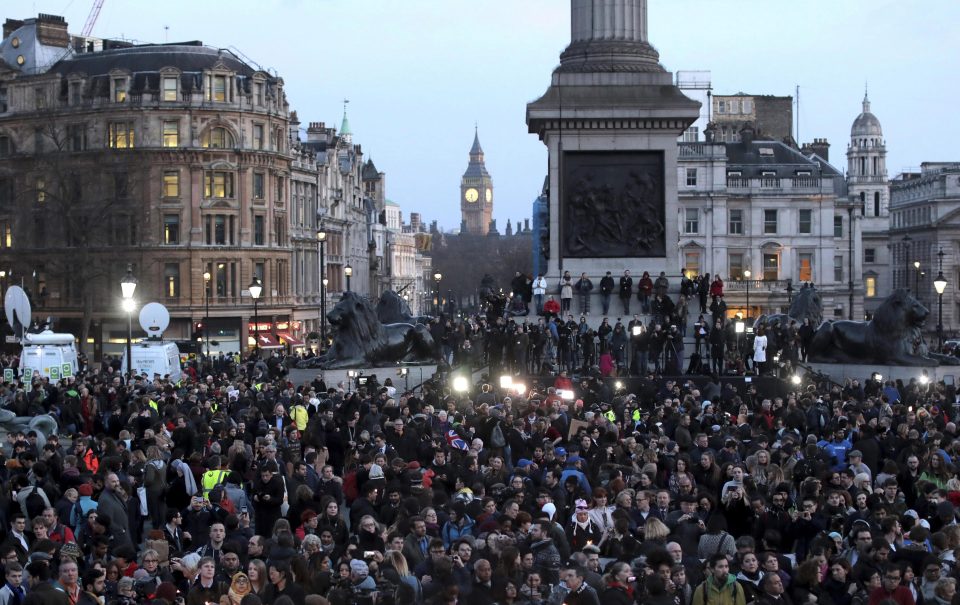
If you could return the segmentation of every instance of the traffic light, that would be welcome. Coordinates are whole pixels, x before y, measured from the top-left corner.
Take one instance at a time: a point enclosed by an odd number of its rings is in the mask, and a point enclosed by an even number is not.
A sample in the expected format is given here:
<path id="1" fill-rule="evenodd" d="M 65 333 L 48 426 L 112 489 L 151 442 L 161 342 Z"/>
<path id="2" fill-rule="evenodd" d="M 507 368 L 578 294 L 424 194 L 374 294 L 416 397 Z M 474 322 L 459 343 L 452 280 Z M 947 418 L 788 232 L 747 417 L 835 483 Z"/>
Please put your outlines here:
<path id="1" fill-rule="evenodd" d="M 197 322 L 194 327 L 194 330 L 192 336 L 192 340 L 197 341 L 202 340 L 204 333 L 204 326 L 202 322 Z"/>

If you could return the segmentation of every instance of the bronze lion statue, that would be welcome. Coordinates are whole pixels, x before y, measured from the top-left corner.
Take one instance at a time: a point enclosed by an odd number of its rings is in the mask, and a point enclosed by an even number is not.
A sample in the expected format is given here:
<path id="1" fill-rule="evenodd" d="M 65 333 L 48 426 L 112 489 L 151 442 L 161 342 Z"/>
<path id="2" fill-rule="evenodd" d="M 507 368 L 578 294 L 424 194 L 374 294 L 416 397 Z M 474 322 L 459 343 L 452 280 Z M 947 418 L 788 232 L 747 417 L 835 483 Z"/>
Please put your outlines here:
<path id="1" fill-rule="evenodd" d="M 832 363 L 860 363 L 889 365 L 936 366 L 939 361 L 922 354 L 918 334 L 929 314 L 928 309 L 912 296 L 908 290 L 899 289 L 886 299 L 876 311 L 872 320 L 865 322 L 844 320 L 824 322 L 816 332 L 809 348 L 809 360 L 813 362 Z"/>
<path id="2" fill-rule="evenodd" d="M 398 362 L 431 362 L 437 359 L 433 340 L 429 331 L 425 326 L 406 323 L 383 324 L 378 318 L 376 310 L 369 301 L 353 292 L 345 292 L 338 303 L 326 316 L 333 329 L 333 345 L 324 356 L 310 360 L 311 366 L 329 369 L 368 367 L 394 364 Z"/>
<path id="3" fill-rule="evenodd" d="M 429 323 L 429 318 L 421 316 L 413 316 L 407 301 L 400 297 L 397 292 L 391 290 L 387 290 L 382 293 L 377 305 L 376 312 L 381 323 L 385 324 L 402 323 L 408 323 L 413 324 L 420 323 L 424 324 Z"/>

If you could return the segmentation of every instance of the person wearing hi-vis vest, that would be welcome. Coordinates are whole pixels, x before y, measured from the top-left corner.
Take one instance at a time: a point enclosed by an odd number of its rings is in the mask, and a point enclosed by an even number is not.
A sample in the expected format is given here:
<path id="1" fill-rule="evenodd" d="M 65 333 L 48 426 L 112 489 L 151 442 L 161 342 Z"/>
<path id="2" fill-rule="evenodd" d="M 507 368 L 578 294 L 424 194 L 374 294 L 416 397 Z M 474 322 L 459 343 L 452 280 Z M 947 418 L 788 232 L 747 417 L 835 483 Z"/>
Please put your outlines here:
<path id="1" fill-rule="evenodd" d="M 208 465 L 208 469 L 203 475 L 201 479 L 201 486 L 203 497 L 208 498 L 211 490 L 225 480 L 229 471 L 221 468 L 221 456 L 211 456 Z"/>

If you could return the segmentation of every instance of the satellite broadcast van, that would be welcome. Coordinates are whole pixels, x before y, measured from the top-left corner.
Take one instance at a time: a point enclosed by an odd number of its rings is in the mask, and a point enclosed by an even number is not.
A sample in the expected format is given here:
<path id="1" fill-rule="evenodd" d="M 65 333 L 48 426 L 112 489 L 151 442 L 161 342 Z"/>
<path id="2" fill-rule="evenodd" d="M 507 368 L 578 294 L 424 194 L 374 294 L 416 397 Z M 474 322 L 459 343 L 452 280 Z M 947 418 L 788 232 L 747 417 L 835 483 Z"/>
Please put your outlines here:
<path id="1" fill-rule="evenodd" d="M 32 309 L 28 297 L 20 286 L 10 286 L 5 294 L 4 307 L 7 319 L 22 347 L 20 355 L 18 372 L 25 384 L 30 384 L 32 375 L 36 372 L 52 381 L 57 381 L 64 377 L 75 376 L 78 370 L 78 359 L 75 338 L 72 334 L 62 333 L 55 333 L 49 330 L 44 330 L 38 333 L 31 333 L 27 331 L 30 325 Z"/>
<path id="2" fill-rule="evenodd" d="M 168 327 L 170 319 L 168 310 L 161 304 L 153 302 L 144 305 L 139 314 L 139 321 L 143 330 L 149 335 L 147 339 L 131 345 L 133 371 L 139 375 L 145 375 L 150 381 L 157 377 L 168 377 L 171 382 L 176 383 L 182 379 L 182 368 L 179 350 L 175 342 L 162 340 L 162 333 Z M 129 366 L 125 348 L 121 364 L 122 371 L 126 373 Z"/>

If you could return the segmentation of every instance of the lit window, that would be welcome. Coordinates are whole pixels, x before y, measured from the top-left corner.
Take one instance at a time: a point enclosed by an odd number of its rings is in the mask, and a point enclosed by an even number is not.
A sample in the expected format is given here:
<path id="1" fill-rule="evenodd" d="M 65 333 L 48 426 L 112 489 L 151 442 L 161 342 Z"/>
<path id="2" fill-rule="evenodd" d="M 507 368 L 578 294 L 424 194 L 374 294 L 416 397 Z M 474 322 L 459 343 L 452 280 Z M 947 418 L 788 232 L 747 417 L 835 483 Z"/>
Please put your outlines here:
<path id="1" fill-rule="evenodd" d="M 220 171 L 213 171 L 205 173 L 205 197 L 210 198 L 230 198 L 234 197 L 234 177 L 233 173 Z"/>
<path id="2" fill-rule="evenodd" d="M 207 131 L 202 142 L 202 146 L 206 148 L 217 148 L 222 149 L 234 147 L 233 138 L 227 129 L 222 127 L 215 127 Z"/>
<path id="3" fill-rule="evenodd" d="M 700 274 L 700 252 L 685 252 L 684 257 L 684 272 L 691 276 Z"/>
<path id="4" fill-rule="evenodd" d="M 179 147 L 179 123 L 175 120 L 163 121 L 163 147 Z"/>
<path id="5" fill-rule="evenodd" d="M 779 254 L 775 253 L 767 253 L 763 255 L 763 280 L 773 281 L 779 279 Z"/>
<path id="6" fill-rule="evenodd" d="M 869 298 L 876 297 L 876 277 L 869 276 L 865 278 L 865 296 Z"/>
<path id="7" fill-rule="evenodd" d="M 162 97 L 163 101 L 177 101 L 178 78 L 175 76 L 164 76 L 162 84 Z"/>
<path id="8" fill-rule="evenodd" d="M 813 254 L 809 253 L 799 253 L 799 278 L 801 282 L 809 282 L 813 281 L 812 265 L 813 263 Z"/>
<path id="9" fill-rule="evenodd" d="M 164 244 L 173 245 L 180 243 L 180 217 L 176 214 L 170 214 L 168 215 L 164 215 L 164 225 L 163 242 Z"/>
<path id="10" fill-rule="evenodd" d="M 46 201 L 45 180 L 42 178 L 37 178 L 35 182 L 36 202 L 41 204 Z"/>
<path id="11" fill-rule="evenodd" d="M 207 100 L 222 102 L 227 100 L 227 77 L 223 75 L 214 75 L 210 80 L 210 86 L 207 91 Z"/>
<path id="12" fill-rule="evenodd" d="M 113 122 L 108 125 L 108 147 L 117 149 L 134 148 L 134 128 L 132 122 Z"/>
<path id="13" fill-rule="evenodd" d="M 172 198 L 179 197 L 179 171 L 165 171 L 163 174 L 163 197 Z"/>
<path id="14" fill-rule="evenodd" d="M 164 289 L 166 297 L 171 298 L 177 298 L 180 294 L 180 268 L 178 263 L 166 263 L 164 271 L 164 279 L 165 285 Z"/>
<path id="15" fill-rule="evenodd" d="M 114 102 L 119 103 L 125 102 L 127 98 L 126 83 L 126 78 L 116 78 L 113 80 L 114 90 Z"/>

